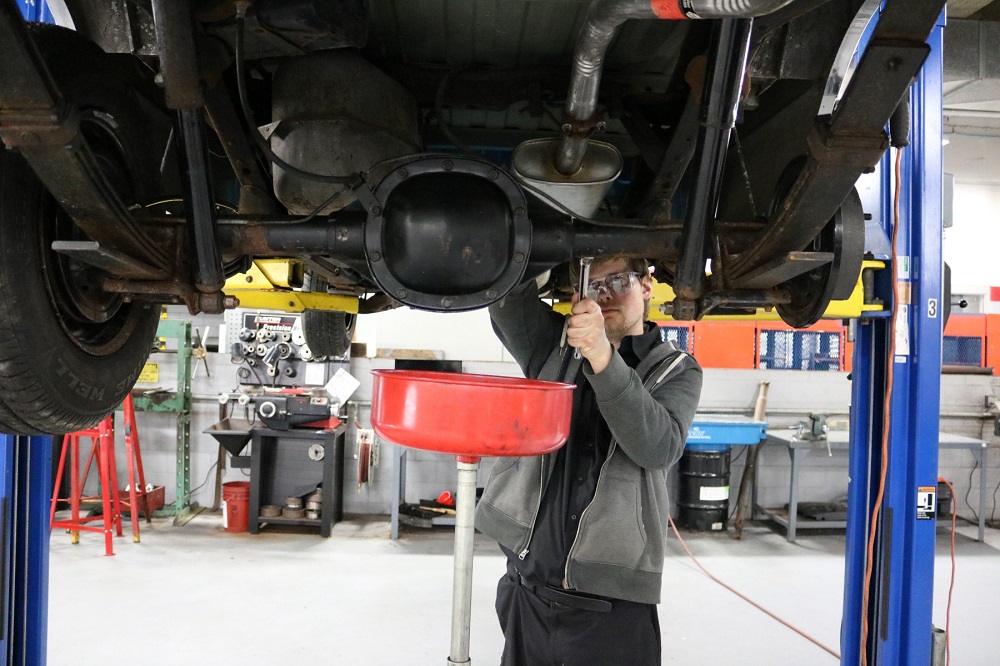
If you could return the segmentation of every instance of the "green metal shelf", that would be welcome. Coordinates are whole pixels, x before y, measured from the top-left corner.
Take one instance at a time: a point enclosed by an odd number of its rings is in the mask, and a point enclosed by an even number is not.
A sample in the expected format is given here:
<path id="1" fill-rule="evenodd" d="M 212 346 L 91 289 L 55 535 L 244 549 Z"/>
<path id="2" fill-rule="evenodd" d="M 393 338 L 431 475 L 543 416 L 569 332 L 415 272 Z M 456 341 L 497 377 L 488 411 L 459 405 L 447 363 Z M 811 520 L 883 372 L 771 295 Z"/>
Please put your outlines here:
<path id="1" fill-rule="evenodd" d="M 191 323 L 185 321 L 161 320 L 157 329 L 157 337 L 172 338 L 177 341 L 177 371 L 176 388 L 147 391 L 133 391 L 134 406 L 137 411 L 176 414 L 176 466 L 175 470 L 176 498 L 173 506 L 167 506 L 153 513 L 161 517 L 174 517 L 174 525 L 182 525 L 205 509 L 190 501 L 191 490 L 190 473 L 190 435 L 192 400 L 191 384 L 192 374 L 192 346 Z"/>

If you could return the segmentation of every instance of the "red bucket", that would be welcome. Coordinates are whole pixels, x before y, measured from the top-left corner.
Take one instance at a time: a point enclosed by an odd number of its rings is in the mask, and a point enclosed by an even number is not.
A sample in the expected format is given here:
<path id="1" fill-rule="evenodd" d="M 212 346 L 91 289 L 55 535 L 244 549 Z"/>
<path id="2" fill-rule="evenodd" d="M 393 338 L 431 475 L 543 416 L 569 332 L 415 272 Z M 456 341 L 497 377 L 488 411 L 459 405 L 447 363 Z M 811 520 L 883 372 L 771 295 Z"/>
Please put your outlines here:
<path id="1" fill-rule="evenodd" d="M 548 453 L 561 447 L 568 437 L 574 385 L 540 380 L 470 374 L 401 370 L 374 370 L 373 401 L 371 420 L 374 430 L 384 439 L 404 446 L 463 456 L 528 456 Z"/>
<path id="2" fill-rule="evenodd" d="M 250 483 L 245 481 L 223 483 L 223 521 L 225 531 L 236 533 L 248 532 Z"/>

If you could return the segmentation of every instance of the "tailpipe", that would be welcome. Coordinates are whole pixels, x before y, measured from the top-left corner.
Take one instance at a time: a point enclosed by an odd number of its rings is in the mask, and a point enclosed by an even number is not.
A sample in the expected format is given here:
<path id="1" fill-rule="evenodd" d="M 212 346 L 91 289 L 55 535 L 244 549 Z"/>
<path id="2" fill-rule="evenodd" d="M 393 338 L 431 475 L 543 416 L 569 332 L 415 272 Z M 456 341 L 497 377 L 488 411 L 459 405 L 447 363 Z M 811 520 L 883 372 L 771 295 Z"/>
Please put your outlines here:
<path id="1" fill-rule="evenodd" d="M 794 0 L 594 0 L 590 6 L 586 19 L 577 39 L 569 88 L 562 127 L 564 135 L 556 152 L 555 169 L 564 176 L 573 176 L 583 167 L 590 135 L 600 126 L 600 120 L 595 118 L 601 74 L 607 49 L 622 25 L 629 19 L 653 19 L 674 20 L 730 18 L 751 18 L 769 14 L 791 3 Z"/>

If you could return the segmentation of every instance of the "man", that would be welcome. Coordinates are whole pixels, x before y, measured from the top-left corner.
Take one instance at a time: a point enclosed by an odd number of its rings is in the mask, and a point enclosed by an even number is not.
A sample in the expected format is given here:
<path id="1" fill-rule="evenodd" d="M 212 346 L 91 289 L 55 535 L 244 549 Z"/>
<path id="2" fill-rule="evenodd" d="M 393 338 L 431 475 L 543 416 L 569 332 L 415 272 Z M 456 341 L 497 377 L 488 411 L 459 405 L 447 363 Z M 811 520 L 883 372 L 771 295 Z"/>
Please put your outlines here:
<path id="1" fill-rule="evenodd" d="M 476 527 L 497 539 L 508 560 L 507 573 L 498 584 L 496 608 L 505 639 L 503 666 L 563 665 L 660 665 L 661 653 L 657 612 L 668 523 L 667 472 L 680 456 L 699 400 L 703 373 L 693 358 L 661 340 L 658 327 L 647 321 L 652 282 L 644 260 L 605 256 L 594 260 L 585 294 L 574 294 L 571 314 L 565 318 L 540 301 L 534 280 L 523 283 L 490 309 L 494 329 L 527 377 L 576 383 L 569 441 L 558 452 L 546 456 L 498 459 L 477 510 Z M 574 347 L 583 358 L 574 359 Z"/>

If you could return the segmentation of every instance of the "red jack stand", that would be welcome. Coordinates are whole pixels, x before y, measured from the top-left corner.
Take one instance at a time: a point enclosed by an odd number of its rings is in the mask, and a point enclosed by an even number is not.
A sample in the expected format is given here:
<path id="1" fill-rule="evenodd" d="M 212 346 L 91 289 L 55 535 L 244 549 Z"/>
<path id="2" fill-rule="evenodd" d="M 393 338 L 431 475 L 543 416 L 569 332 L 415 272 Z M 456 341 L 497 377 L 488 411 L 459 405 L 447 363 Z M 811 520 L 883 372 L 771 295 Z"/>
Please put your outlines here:
<path id="1" fill-rule="evenodd" d="M 69 530 L 74 544 L 78 543 L 81 530 L 104 534 L 106 555 L 114 555 L 112 543 L 112 529 L 118 537 L 123 535 L 122 522 L 122 502 L 119 491 L 114 446 L 114 417 L 110 416 L 94 427 L 65 435 L 50 506 L 50 529 L 61 528 Z M 127 396 L 123 404 L 126 434 L 125 441 L 128 464 L 129 496 L 127 504 L 131 517 L 133 542 L 140 542 L 137 507 L 144 506 L 147 522 L 151 522 L 146 497 L 145 482 L 131 396 Z M 100 481 L 100 495 L 84 496 L 83 492 L 92 462 L 96 459 Z M 61 499 L 58 494 L 66 464 L 67 450 L 70 456 L 70 497 Z M 90 437 L 92 444 L 82 476 L 79 471 L 80 453 L 80 438 Z M 102 505 L 101 516 L 80 517 L 81 503 L 99 501 Z M 55 520 L 55 510 L 59 500 L 70 503 L 71 517 L 65 520 Z M 101 520 L 102 526 L 87 525 Z"/>

